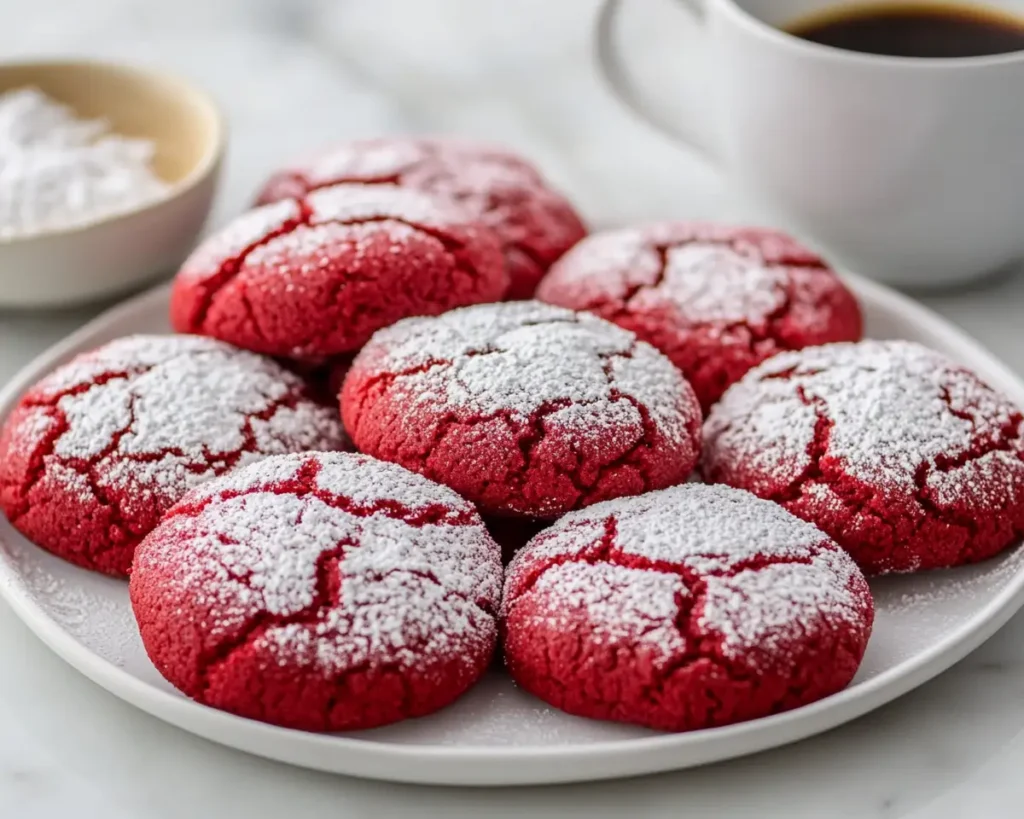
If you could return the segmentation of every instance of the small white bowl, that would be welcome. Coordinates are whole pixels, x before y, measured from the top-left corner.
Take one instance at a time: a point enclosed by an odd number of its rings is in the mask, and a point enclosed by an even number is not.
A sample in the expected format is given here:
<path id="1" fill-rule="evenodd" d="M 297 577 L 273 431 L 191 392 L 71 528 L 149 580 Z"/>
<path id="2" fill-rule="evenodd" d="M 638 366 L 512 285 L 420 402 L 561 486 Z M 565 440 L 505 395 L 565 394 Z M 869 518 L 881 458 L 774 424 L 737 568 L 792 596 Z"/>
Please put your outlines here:
<path id="1" fill-rule="evenodd" d="M 163 197 L 147 205 L 70 228 L 0 240 L 0 307 L 21 308 L 66 306 L 106 297 L 132 288 L 175 269 L 194 246 L 211 208 L 225 143 L 225 127 L 217 107 L 205 93 L 172 76 L 133 67 L 89 61 L 53 61 L 0 65 L 0 92 L 21 87 L 34 87 L 72 108 L 79 117 L 105 119 L 118 134 L 149 139 L 155 143 L 154 170 L 171 187 Z"/>

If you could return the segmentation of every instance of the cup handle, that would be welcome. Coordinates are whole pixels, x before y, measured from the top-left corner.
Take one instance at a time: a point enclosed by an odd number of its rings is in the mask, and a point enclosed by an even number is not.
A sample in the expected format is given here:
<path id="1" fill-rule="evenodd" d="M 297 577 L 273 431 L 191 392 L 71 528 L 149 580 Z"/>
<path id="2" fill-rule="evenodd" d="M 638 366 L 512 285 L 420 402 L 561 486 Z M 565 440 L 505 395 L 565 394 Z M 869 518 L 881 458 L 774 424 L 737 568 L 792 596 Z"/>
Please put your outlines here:
<path id="1" fill-rule="evenodd" d="M 596 21 L 595 41 L 597 62 L 603 77 L 619 100 L 635 114 L 684 144 L 707 161 L 717 162 L 716 154 L 709 134 L 704 132 L 695 124 L 702 120 L 695 112 L 689 112 L 686 123 L 680 123 L 662 113 L 657 106 L 651 104 L 636 87 L 615 44 L 616 22 L 625 0 L 604 0 Z M 679 0 L 687 12 L 692 25 L 701 29 L 706 28 L 706 17 L 703 0 Z"/>

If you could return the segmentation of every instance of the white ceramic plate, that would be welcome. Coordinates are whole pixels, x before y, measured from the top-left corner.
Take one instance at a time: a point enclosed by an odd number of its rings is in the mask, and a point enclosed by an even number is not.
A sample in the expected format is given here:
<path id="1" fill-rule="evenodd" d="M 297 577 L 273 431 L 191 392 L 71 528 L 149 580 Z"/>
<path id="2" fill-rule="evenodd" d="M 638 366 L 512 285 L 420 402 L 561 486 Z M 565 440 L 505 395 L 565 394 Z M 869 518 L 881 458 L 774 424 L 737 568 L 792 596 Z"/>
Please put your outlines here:
<path id="1" fill-rule="evenodd" d="M 752 753 L 822 732 L 865 713 L 909 691 L 953 664 L 990 637 L 1024 602 L 1024 548 L 1018 547 L 980 566 L 872 582 L 878 615 L 866 658 L 854 682 L 842 693 L 795 711 L 729 727 L 675 735 L 570 717 L 517 690 L 508 677 L 495 670 L 455 705 L 433 716 L 356 734 L 319 735 L 278 728 L 229 715 L 192 702 L 166 683 L 147 659 L 133 621 L 125 583 L 76 568 L 31 545 L 0 518 L 0 591 L 20 617 L 57 653 L 85 675 L 124 700 L 168 722 L 213 741 L 259 755 L 315 769 L 381 779 L 434 784 L 481 785 L 537 784 L 610 778 L 682 768 Z M 972 340 L 928 310 L 882 286 L 851 276 L 849 282 L 863 303 L 870 337 L 913 339 L 950 354 L 1024 406 L 1024 384 Z M 0 417 L 5 417 L 23 389 L 72 355 L 127 333 L 167 331 L 168 290 L 164 288 L 142 295 L 105 314 L 33 362 L 0 393 Z"/>

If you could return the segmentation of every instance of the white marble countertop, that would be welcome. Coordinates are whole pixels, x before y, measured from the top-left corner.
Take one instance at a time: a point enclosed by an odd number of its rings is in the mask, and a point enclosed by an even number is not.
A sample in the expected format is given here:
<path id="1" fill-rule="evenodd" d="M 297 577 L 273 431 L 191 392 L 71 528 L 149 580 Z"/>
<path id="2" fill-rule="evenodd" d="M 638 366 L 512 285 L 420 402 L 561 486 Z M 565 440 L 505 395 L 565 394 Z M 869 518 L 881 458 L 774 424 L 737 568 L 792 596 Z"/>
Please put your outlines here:
<path id="1" fill-rule="evenodd" d="M 172 68 L 209 86 L 228 110 L 233 132 L 227 175 L 215 218 L 220 221 L 242 208 L 263 174 L 282 158 L 332 139 L 404 131 L 454 132 L 504 141 L 535 158 L 596 223 L 670 216 L 766 219 L 734 195 L 718 175 L 635 121 L 609 96 L 593 72 L 589 49 L 590 22 L 598 0 L 434 0 L 176 0 L 172 2 L 0 0 L 0 51 L 5 57 L 75 53 L 103 55 Z M 241 816 L 247 819 L 403 815 L 459 817 L 500 816 L 773 817 L 888 817 L 997 819 L 1020 816 L 1024 794 L 1024 613 L 953 670 L 889 707 L 819 738 L 747 759 L 694 771 L 623 782 L 528 790 L 423 789 L 325 776 L 263 761 L 191 737 L 123 704 L 62 664 L 0 603 L 0 817 L 15 819 Z M 1024 275 L 1009 275 L 972 290 L 925 297 L 925 301 L 979 338 L 1015 369 L 1024 372 L 1018 352 Z M 96 307 L 65 314 L 0 314 L 0 381 L 101 309 Z M 662 60 L 666 73 L 679 67 L 668 0 L 649 0 L 637 25 L 649 61 Z"/>

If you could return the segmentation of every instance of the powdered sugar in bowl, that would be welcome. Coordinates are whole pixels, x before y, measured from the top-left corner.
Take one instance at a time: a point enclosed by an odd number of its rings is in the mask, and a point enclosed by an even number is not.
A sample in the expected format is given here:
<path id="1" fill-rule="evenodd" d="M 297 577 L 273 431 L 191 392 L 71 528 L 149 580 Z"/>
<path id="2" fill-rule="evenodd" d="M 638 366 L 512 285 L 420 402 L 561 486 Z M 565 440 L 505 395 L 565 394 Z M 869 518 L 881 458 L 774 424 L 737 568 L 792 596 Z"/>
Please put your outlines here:
<path id="1" fill-rule="evenodd" d="M 70 305 L 113 295 L 174 269 L 194 246 L 210 210 L 224 147 L 224 129 L 219 112 L 206 94 L 176 78 L 144 69 L 89 61 L 0 64 L 1 135 L 7 142 L 3 152 L 8 164 L 0 170 L 0 309 Z M 26 146 L 23 153 L 12 142 Z"/>

